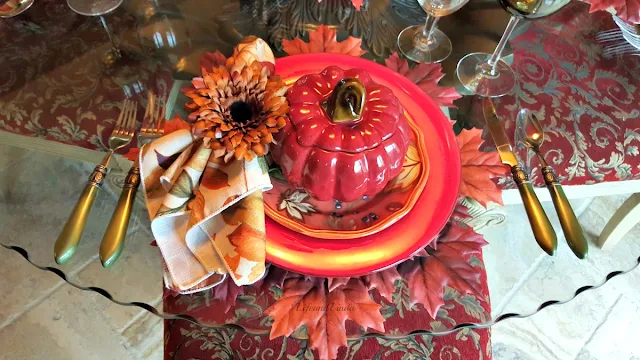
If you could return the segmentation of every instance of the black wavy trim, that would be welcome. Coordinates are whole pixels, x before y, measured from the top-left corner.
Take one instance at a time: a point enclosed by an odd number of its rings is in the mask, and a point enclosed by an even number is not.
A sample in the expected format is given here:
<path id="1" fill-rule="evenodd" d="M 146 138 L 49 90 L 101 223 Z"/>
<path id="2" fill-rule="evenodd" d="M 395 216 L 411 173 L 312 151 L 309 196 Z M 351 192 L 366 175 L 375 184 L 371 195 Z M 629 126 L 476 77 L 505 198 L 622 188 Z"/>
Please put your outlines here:
<path id="1" fill-rule="evenodd" d="M 404 338 L 409 336 L 422 335 L 439 336 L 451 334 L 465 328 L 470 328 L 479 329 L 488 328 L 502 321 L 513 318 L 525 318 L 530 317 L 550 306 L 568 303 L 584 292 L 600 288 L 610 280 L 620 275 L 623 275 L 632 271 L 640 265 L 640 257 L 638 257 L 634 266 L 626 270 L 610 272 L 600 284 L 584 286 L 577 289 L 571 297 L 564 301 L 554 300 L 550 300 L 543 303 L 534 311 L 526 314 L 512 313 L 502 314 L 492 321 L 484 323 L 460 323 L 448 330 L 444 331 L 417 330 L 401 335 L 389 335 L 377 333 L 366 333 L 356 338 L 381 338 L 392 340 Z M 87 287 L 76 284 L 68 279 L 64 272 L 54 267 L 42 266 L 35 264 L 30 260 L 28 252 L 23 248 L 16 246 L 8 246 L 0 243 L 1 246 L 7 249 L 12 250 L 18 253 L 31 264 L 38 269 L 54 273 L 70 285 L 78 289 L 85 291 L 91 291 L 99 294 L 113 302 L 121 306 L 138 307 L 166 320 L 184 320 L 203 327 L 213 327 L 202 324 L 195 318 L 189 315 L 183 314 L 174 315 L 161 313 L 155 308 L 148 304 L 140 302 L 122 302 L 113 298 L 109 292 L 104 289 L 97 287 Z M 214 328 L 239 330 L 250 335 L 267 336 L 271 332 L 267 331 L 262 332 L 246 329 L 240 325 L 234 324 L 215 325 Z"/>

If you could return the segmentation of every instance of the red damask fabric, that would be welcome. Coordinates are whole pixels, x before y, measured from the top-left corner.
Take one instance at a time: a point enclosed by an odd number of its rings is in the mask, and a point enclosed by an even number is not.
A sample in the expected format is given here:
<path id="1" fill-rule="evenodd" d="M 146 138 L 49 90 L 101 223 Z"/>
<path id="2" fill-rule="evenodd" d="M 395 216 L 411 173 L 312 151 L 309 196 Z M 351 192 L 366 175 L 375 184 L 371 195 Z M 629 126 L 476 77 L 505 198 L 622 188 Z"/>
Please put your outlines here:
<path id="1" fill-rule="evenodd" d="M 547 138 L 541 149 L 548 163 L 553 167 L 563 184 L 570 185 L 592 184 L 602 182 L 640 179 L 640 56 L 619 56 L 609 59 L 604 57 L 602 47 L 595 39 L 598 32 L 616 27 L 607 12 L 588 13 L 588 5 L 580 2 L 572 2 L 557 13 L 547 18 L 530 22 L 526 31 L 511 41 L 514 54 L 513 68 L 519 78 L 514 94 L 499 99 L 496 103 L 497 111 L 514 143 L 518 140 L 515 135 L 515 120 L 517 112 L 524 107 L 532 110 L 542 122 Z M 538 166 L 538 160 L 520 145 L 519 156 L 530 172 L 530 178 L 535 185 L 543 186 L 544 182 Z M 510 177 L 499 180 L 503 187 L 515 187 Z"/>
<path id="2" fill-rule="evenodd" d="M 171 71 L 160 66 L 157 62 L 147 58 L 138 58 L 139 50 L 129 52 L 130 44 L 137 43 L 127 39 L 136 36 L 135 19 L 122 8 L 104 17 L 111 29 L 119 29 L 118 37 L 125 55 L 115 68 L 107 68 L 102 64 L 105 53 L 111 49 L 111 44 L 97 17 L 89 17 L 76 14 L 66 4 L 64 0 L 36 1 L 28 11 L 16 17 L 0 21 L 0 97 L 0 130 L 37 137 L 91 149 L 106 150 L 109 136 L 119 114 L 123 97 L 129 97 L 143 104 L 144 88 L 151 88 L 163 97 L 167 95 L 173 83 Z"/>
<path id="3" fill-rule="evenodd" d="M 416 330 L 443 331 L 463 322 L 482 323 L 490 320 L 490 307 L 486 276 L 481 258 L 474 257 L 469 259 L 480 275 L 480 282 L 484 299 L 468 294 L 462 294 L 451 288 L 445 288 L 445 304 L 439 311 L 434 321 L 420 303 L 410 307 L 406 279 L 397 280 L 391 301 L 381 298 L 377 291 L 373 291 L 375 301 L 383 305 L 381 311 L 385 320 L 385 335 L 400 335 L 391 340 L 374 338 L 359 339 L 358 335 L 364 332 L 353 323 L 347 322 L 348 347 L 339 348 L 337 359 L 433 359 L 488 360 L 492 359 L 490 329 L 464 329 L 452 334 L 441 336 L 416 335 L 412 336 L 400 336 Z M 262 313 L 279 294 L 276 286 L 265 292 L 254 285 L 244 287 L 243 293 L 236 298 L 235 292 L 228 292 L 232 298 L 219 300 L 214 289 L 191 295 L 174 296 L 165 289 L 164 312 L 176 314 L 188 314 L 203 323 L 234 323 L 242 325 L 261 335 L 248 334 L 240 330 L 207 328 L 182 320 L 165 321 L 165 360 L 190 359 L 319 359 L 317 351 L 309 348 L 308 341 L 281 337 L 270 341 L 268 336 L 271 319 Z M 296 333 L 303 338 L 306 334 L 304 330 Z M 300 310 L 292 307 L 291 311 Z"/>

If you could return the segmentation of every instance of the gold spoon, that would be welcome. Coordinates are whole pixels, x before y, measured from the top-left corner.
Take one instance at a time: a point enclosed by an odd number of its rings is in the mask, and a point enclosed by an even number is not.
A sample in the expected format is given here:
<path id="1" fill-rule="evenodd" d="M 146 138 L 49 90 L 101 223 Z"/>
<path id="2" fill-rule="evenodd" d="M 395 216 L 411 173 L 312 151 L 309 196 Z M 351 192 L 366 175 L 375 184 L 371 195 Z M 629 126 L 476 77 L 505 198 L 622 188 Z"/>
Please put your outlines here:
<path id="1" fill-rule="evenodd" d="M 541 165 L 541 171 L 557 212 L 567 243 L 573 252 L 578 258 L 583 259 L 587 257 L 588 251 L 588 245 L 583 233 L 582 229 L 554 171 L 546 162 L 539 149 L 544 140 L 544 132 L 540 123 L 536 116 L 529 109 L 521 109 L 518 114 L 516 121 L 516 126 L 521 138 L 526 146 L 534 151 L 538 158 Z"/>

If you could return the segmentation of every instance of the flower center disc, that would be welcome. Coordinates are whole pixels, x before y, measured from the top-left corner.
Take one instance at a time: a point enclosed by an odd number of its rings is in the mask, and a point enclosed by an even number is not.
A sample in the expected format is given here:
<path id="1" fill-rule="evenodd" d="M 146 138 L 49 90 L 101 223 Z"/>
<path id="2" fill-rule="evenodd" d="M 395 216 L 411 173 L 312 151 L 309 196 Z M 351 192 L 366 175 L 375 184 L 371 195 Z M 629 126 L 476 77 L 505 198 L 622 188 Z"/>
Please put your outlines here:
<path id="1" fill-rule="evenodd" d="M 239 123 L 245 124 L 253 117 L 253 112 L 250 104 L 242 101 L 237 101 L 232 103 L 230 107 L 230 113 L 231 117 L 234 122 Z"/>

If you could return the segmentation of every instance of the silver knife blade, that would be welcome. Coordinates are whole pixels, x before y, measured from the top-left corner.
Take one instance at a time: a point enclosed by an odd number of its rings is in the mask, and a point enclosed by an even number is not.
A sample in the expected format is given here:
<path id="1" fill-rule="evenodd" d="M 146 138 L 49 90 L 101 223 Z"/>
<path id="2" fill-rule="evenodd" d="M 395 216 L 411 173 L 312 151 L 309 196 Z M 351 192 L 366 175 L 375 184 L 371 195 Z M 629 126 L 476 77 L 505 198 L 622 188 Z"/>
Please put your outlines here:
<path id="1" fill-rule="evenodd" d="M 513 152 L 512 147 L 507 137 L 501 122 L 497 117 L 494 105 L 490 98 L 485 98 L 483 101 L 483 113 L 493 139 L 502 162 L 507 165 L 514 166 L 518 164 L 517 158 Z"/>

